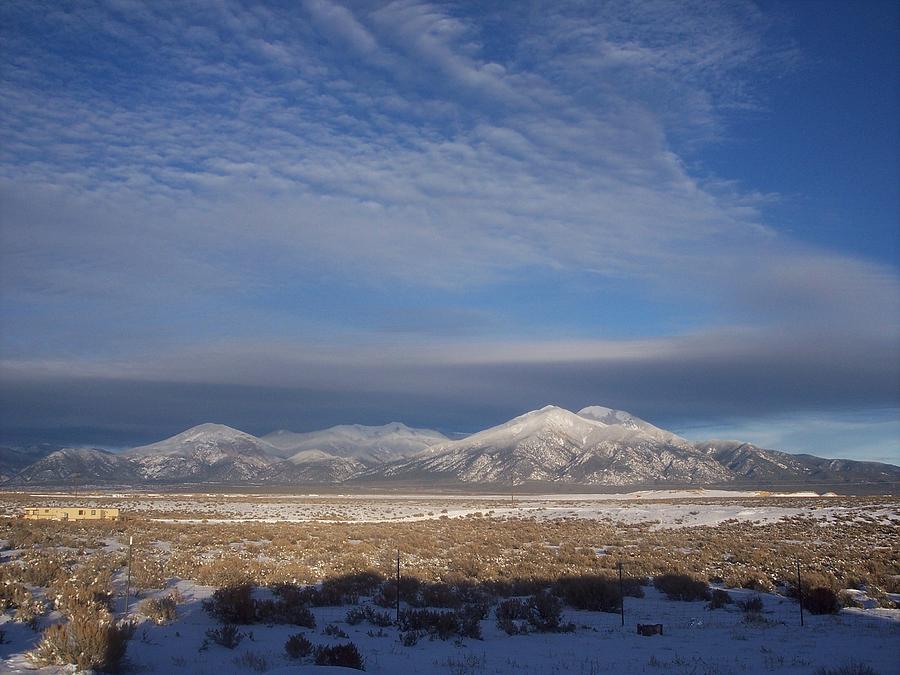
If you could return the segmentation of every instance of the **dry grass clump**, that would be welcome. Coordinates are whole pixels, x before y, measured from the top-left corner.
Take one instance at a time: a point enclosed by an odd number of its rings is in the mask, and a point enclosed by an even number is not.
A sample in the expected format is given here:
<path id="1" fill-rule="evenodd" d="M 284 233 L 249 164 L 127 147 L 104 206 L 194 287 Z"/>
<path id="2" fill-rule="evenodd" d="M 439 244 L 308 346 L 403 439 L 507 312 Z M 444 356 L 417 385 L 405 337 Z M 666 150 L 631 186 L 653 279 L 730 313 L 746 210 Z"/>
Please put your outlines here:
<path id="1" fill-rule="evenodd" d="M 142 602 L 138 610 L 149 619 L 157 624 L 161 625 L 170 621 L 174 621 L 177 617 L 177 595 L 173 593 L 163 597 L 150 598 Z"/>
<path id="2" fill-rule="evenodd" d="M 113 620 L 108 611 L 94 608 L 83 608 L 73 614 L 68 623 L 52 625 L 44 631 L 41 641 L 30 655 L 31 660 L 38 666 L 61 665 L 74 664 L 79 670 L 90 669 L 112 672 L 118 671 L 127 648 L 127 641 L 133 633 L 134 625 L 129 623 L 118 625 Z"/>

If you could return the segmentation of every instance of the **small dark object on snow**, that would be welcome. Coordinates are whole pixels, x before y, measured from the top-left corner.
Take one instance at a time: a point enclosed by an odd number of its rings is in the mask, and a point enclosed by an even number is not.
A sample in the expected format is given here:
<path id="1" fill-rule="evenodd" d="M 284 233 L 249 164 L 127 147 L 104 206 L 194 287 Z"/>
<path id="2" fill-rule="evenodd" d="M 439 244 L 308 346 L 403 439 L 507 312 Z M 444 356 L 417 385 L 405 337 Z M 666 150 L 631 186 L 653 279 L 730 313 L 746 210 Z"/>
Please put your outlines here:
<path id="1" fill-rule="evenodd" d="M 637 634 L 644 636 L 663 635 L 663 624 L 637 624 Z"/>

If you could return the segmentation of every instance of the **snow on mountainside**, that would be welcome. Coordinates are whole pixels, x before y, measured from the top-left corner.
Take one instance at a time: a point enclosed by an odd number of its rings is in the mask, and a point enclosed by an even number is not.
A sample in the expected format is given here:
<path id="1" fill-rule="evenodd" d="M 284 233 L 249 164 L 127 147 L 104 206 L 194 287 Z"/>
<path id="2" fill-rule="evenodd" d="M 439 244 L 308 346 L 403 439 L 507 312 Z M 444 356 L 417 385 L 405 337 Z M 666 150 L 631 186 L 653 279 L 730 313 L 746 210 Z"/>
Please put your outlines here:
<path id="1" fill-rule="evenodd" d="M 612 409 L 601 406 L 590 406 L 577 411 L 579 416 L 611 426 L 616 426 L 641 432 L 645 435 L 663 442 L 686 446 L 690 445 L 689 441 L 673 433 L 659 428 L 626 412 Z"/>
<path id="2" fill-rule="evenodd" d="M 48 444 L 37 444 L 21 447 L 0 447 L 0 482 L 10 478 L 37 461 L 62 448 L 63 446 Z"/>
<path id="3" fill-rule="evenodd" d="M 761 448 L 751 444 L 738 441 L 726 441 L 716 440 L 696 444 L 698 448 L 743 479 L 783 481 L 791 478 L 802 481 L 863 482 L 883 482 L 900 480 L 900 468 L 888 464 L 840 459 L 825 459 L 806 454 L 793 454 Z"/>
<path id="4" fill-rule="evenodd" d="M 758 486 L 797 485 L 823 483 L 874 483 L 890 485 L 900 480 L 900 467 L 872 462 L 824 459 L 808 455 L 793 455 L 734 441 L 691 442 L 625 412 L 599 406 L 586 407 L 577 413 L 549 405 L 456 441 L 434 431 L 393 423 L 381 426 L 345 425 L 310 433 L 274 432 L 261 439 L 223 424 L 202 424 L 159 442 L 116 454 L 99 450 L 66 448 L 53 452 L 22 468 L 22 457 L 13 456 L 15 474 L 4 482 L 9 485 L 66 483 L 75 475 L 81 483 L 134 484 L 213 482 L 223 484 L 265 483 L 279 485 L 340 483 L 346 481 L 382 483 L 395 480 L 424 485 L 439 483 L 504 484 L 533 481 L 570 485 L 638 486 L 651 484 L 692 485 L 754 484 Z"/>
<path id="5" fill-rule="evenodd" d="M 353 459 L 371 466 L 414 455 L 429 446 L 449 440 L 446 436 L 434 430 L 412 428 L 397 421 L 380 426 L 340 425 L 318 431 L 303 433 L 280 430 L 264 436 L 262 440 L 277 448 L 277 452 L 287 458 L 304 451 L 318 450 L 333 456 Z"/>
<path id="6" fill-rule="evenodd" d="M 139 478 L 137 465 L 121 455 L 97 449 L 87 448 L 63 448 L 50 454 L 27 467 L 7 482 L 13 485 L 66 483 L 72 480 L 80 482 L 131 482 Z"/>
<path id="7" fill-rule="evenodd" d="M 218 482 L 251 481 L 263 478 L 273 466 L 281 461 L 274 447 L 251 435 L 224 425 L 208 423 L 199 425 L 159 442 L 125 451 L 124 455 L 139 464 L 141 473 L 146 479 L 164 481 L 214 481 Z"/>
<path id="8" fill-rule="evenodd" d="M 731 474 L 717 462 L 700 453 L 688 442 L 627 414 L 600 407 L 587 408 L 583 416 L 555 406 L 547 406 L 458 441 L 450 441 L 433 446 L 407 461 L 394 463 L 369 473 L 373 477 L 412 479 L 430 477 L 480 483 L 535 481 L 612 485 L 621 485 L 660 481 L 692 483 L 716 483 L 730 480 Z"/>

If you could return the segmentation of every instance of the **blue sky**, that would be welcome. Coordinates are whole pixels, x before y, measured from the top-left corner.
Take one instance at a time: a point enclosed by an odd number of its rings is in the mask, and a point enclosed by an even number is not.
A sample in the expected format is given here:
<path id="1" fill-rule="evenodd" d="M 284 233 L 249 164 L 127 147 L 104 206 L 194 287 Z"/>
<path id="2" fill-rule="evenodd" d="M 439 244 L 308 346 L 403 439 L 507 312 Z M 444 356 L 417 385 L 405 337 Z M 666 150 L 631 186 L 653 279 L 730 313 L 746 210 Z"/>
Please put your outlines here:
<path id="1" fill-rule="evenodd" d="M 472 431 L 546 404 L 617 406 L 692 437 L 731 436 L 793 451 L 900 462 L 900 275 L 898 271 L 898 7 L 890 2 L 381 3 L 106 2 L 5 3 L 0 9 L 0 412 L 2 443 L 39 440 L 118 447 L 154 440 L 200 422 L 217 421 L 260 434 L 276 428 L 306 430 L 343 422 L 381 423 L 396 419 L 446 430 Z"/>

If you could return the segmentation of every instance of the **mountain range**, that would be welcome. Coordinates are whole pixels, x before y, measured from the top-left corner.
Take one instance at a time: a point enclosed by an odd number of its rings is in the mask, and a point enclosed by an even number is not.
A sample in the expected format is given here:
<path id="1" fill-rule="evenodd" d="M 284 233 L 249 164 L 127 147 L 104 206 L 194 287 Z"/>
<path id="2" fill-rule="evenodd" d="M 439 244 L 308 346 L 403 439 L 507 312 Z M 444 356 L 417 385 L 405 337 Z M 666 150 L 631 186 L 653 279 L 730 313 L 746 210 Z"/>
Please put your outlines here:
<path id="1" fill-rule="evenodd" d="M 881 463 L 828 459 L 769 450 L 738 441 L 692 442 L 628 413 L 600 406 L 591 406 L 574 413 L 556 406 L 548 406 L 455 441 L 435 430 L 412 428 L 397 422 L 381 426 L 343 425 L 304 434 L 281 430 L 260 437 L 220 424 L 201 424 L 165 440 L 116 453 L 92 448 L 58 448 L 34 445 L 30 449 L 0 448 L 0 478 L 6 486 L 69 484 L 144 485 L 206 484 L 231 485 L 313 485 L 317 484 L 453 486 L 505 486 L 529 484 L 551 486 L 765 486 L 837 483 L 895 484 L 900 478 L 900 467 Z"/>

